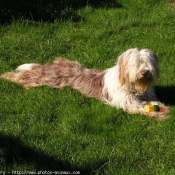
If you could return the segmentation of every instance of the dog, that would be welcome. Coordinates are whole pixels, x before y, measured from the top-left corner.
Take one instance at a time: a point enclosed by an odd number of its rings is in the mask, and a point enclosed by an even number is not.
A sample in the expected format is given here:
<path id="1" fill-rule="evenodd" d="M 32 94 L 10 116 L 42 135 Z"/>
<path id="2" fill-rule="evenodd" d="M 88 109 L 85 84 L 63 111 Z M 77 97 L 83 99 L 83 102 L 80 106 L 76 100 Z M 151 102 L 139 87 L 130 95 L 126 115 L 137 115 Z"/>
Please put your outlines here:
<path id="1" fill-rule="evenodd" d="M 79 62 L 75 61 L 71 61 L 67 59 L 63 58 L 58 58 L 52 63 L 42 65 L 33 63 L 20 65 L 15 71 L 2 74 L 0 78 L 6 79 L 19 84 L 26 88 L 29 88 L 46 85 L 56 88 L 70 87 L 89 97 L 93 97 L 106 103 L 117 108 L 121 108 L 125 111 L 132 114 L 139 114 L 148 116 L 152 118 L 163 119 L 169 118 L 168 111 L 169 113 L 169 108 L 162 103 L 157 100 L 155 92 L 153 86 L 157 79 L 159 75 L 158 61 L 157 57 L 154 52 L 148 49 L 143 49 L 131 48 L 126 51 L 120 55 L 116 64 L 114 67 L 104 70 L 88 69 L 82 66 Z M 164 106 L 165 110 L 162 112 L 146 112 L 144 106 L 148 104 Z"/>

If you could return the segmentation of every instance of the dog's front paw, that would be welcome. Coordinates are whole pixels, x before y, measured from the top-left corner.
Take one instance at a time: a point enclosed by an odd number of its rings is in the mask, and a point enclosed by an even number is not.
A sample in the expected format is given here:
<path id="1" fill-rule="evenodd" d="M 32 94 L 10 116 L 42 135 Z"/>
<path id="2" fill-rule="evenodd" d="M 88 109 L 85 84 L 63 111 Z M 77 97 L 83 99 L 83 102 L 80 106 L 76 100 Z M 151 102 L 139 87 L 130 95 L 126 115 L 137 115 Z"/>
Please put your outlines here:
<path id="1" fill-rule="evenodd" d="M 146 112 L 146 115 L 152 118 L 158 119 L 159 120 L 163 120 L 167 119 L 171 117 L 169 114 L 170 108 L 166 106 L 162 106 L 161 108 L 164 108 L 159 111 Z"/>
<path id="2" fill-rule="evenodd" d="M 162 112 L 166 112 L 166 113 L 170 111 L 170 107 L 166 106 L 162 103 L 158 101 L 153 101 L 149 102 L 146 106 L 145 104 L 145 110 L 147 111 L 145 112 L 157 111 Z M 149 105 L 151 109 L 152 107 L 152 110 L 151 111 L 147 110 L 146 109 L 148 109 Z M 146 107 L 147 105 L 147 108 Z"/>
<path id="3" fill-rule="evenodd" d="M 145 105 L 144 110 L 145 115 L 146 115 L 152 118 L 159 119 L 157 120 L 162 120 L 170 118 L 171 116 L 168 114 L 170 110 L 170 107 L 166 106 L 160 102 L 157 101 L 153 101 L 149 103 L 150 104 Z"/>

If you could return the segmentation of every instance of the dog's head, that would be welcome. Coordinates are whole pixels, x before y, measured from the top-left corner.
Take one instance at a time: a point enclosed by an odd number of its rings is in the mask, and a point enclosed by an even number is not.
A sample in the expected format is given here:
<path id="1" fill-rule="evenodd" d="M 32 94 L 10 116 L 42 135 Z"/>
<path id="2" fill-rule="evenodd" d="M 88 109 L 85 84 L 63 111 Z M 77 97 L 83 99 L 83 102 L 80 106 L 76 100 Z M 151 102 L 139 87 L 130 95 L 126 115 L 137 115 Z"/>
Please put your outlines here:
<path id="1" fill-rule="evenodd" d="M 143 93 L 150 88 L 152 84 L 156 81 L 157 78 L 159 73 L 158 66 L 158 62 L 157 57 L 154 53 L 154 52 L 148 49 L 143 49 L 139 50 L 135 48 L 134 49 L 130 49 L 126 51 L 120 56 L 118 60 L 117 65 L 119 69 L 119 79 L 121 86 L 125 85 L 127 87 L 132 91 L 135 91 L 139 93 Z"/>

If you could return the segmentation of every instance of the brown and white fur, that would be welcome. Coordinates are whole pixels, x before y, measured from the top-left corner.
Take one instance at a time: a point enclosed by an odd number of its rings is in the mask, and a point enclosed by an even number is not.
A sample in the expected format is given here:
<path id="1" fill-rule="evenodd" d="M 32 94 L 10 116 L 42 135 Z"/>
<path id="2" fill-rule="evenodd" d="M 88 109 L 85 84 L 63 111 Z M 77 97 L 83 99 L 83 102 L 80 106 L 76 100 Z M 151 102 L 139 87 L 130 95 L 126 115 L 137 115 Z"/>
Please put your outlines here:
<path id="1" fill-rule="evenodd" d="M 52 63 L 42 65 L 33 63 L 20 65 L 15 72 L 8 72 L 0 75 L 0 77 L 11 81 L 19 84 L 27 88 L 28 88 L 46 85 L 56 88 L 62 88 L 67 86 L 77 90 L 83 94 L 89 97 L 94 97 L 97 99 L 101 100 L 110 105 L 118 108 L 122 108 L 123 110 L 133 114 L 141 114 L 160 119 L 164 119 L 169 117 L 168 113 L 169 109 L 167 106 L 165 112 L 156 112 L 146 113 L 144 108 L 146 104 L 156 104 L 165 106 L 161 102 L 157 101 L 156 95 L 152 86 L 155 82 L 159 74 L 157 57 L 154 52 L 148 49 L 144 49 L 138 50 L 137 48 L 133 48 L 126 51 L 118 58 L 117 64 L 113 67 L 105 70 L 101 70 L 89 69 L 85 68 L 80 64 L 76 61 L 72 61 L 62 58 L 58 58 Z"/>

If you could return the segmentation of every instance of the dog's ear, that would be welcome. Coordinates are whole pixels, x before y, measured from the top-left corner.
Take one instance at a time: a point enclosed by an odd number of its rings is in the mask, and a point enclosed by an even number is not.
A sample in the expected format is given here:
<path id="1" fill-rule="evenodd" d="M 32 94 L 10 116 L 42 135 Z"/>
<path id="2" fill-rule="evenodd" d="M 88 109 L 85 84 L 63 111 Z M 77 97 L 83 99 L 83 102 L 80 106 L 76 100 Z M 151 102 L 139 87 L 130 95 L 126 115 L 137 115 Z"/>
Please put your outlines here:
<path id="1" fill-rule="evenodd" d="M 125 58 L 125 54 L 122 54 L 119 58 L 117 65 L 118 65 L 119 71 L 119 80 L 121 84 L 122 85 L 127 84 L 129 80 L 129 76 L 128 72 L 127 67 L 128 62 L 126 56 Z"/>

